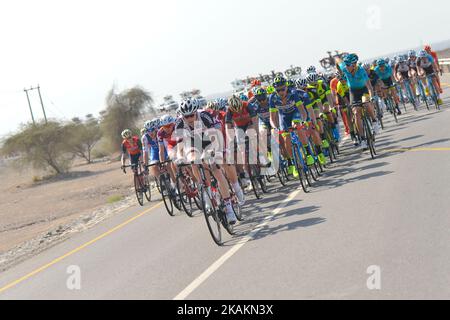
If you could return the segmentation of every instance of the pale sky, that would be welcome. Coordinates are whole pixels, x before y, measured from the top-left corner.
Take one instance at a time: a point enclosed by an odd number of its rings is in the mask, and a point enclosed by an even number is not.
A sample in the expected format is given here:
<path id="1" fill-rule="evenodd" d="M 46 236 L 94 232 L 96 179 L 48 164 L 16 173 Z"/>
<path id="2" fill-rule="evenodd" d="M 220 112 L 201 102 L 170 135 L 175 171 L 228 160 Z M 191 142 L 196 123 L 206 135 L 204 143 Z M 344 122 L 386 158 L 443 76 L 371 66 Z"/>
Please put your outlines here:
<path id="1" fill-rule="evenodd" d="M 422 42 L 433 43 L 450 39 L 450 2 L 446 0 L 421 1 L 391 0 L 296 1 L 292 0 L 235 0 L 219 1 L 211 0 L 117 1 L 113 0 L 39 1 L 13 0 L 0 3 L 0 39 L 1 43 L 0 78 L 0 136 L 17 129 L 20 124 L 31 120 L 24 88 L 40 84 L 48 117 L 70 118 L 91 113 L 95 115 L 104 108 L 104 97 L 114 83 L 122 90 L 139 84 L 153 93 L 158 102 L 165 94 L 173 94 L 178 101 L 180 91 L 199 88 L 204 95 L 231 90 L 230 82 L 235 79 L 275 70 L 282 71 L 292 64 L 304 67 L 317 63 L 328 51 L 335 49 L 359 53 L 363 59 L 417 46 Z M 43 118 L 37 92 L 30 94 L 35 118 Z"/>

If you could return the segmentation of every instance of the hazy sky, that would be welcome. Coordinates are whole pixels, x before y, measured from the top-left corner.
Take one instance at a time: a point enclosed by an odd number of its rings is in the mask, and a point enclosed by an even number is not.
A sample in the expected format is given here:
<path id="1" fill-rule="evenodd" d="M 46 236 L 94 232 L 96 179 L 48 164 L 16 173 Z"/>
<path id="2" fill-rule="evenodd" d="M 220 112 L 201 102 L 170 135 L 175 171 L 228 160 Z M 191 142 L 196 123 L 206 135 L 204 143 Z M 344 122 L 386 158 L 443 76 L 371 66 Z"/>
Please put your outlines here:
<path id="1" fill-rule="evenodd" d="M 235 79 L 272 70 L 284 70 L 291 64 L 304 67 L 317 62 L 329 50 L 354 51 L 367 58 L 419 45 L 421 41 L 430 43 L 450 39 L 449 0 L 418 1 L 392 0 L 295 1 L 291 0 L 229 0 L 225 1 L 205 0 L 124 1 L 104 0 L 53 1 L 49 0 L 30 1 L 14 0 L 0 3 L 1 58 L 0 63 L 0 136 L 16 129 L 19 124 L 31 120 L 23 87 L 40 84 L 48 116 L 68 119 L 90 113 L 97 114 L 104 106 L 104 97 L 114 83 L 121 90 L 138 84 L 152 92 L 157 100 L 166 94 L 178 95 L 183 90 L 198 88 L 205 94 L 230 90 L 230 82 Z M 43 118 L 36 92 L 30 95 L 36 118 Z M 428 3 L 439 8 L 426 7 Z"/>

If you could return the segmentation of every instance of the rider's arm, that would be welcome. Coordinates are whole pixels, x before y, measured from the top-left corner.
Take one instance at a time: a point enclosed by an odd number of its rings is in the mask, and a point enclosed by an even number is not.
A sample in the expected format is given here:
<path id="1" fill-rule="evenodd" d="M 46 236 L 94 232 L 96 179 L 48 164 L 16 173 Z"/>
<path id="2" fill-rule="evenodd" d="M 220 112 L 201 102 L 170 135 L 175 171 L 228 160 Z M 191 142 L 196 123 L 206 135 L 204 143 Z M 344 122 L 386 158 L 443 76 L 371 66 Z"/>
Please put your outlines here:
<path id="1" fill-rule="evenodd" d="M 127 152 L 126 148 L 124 144 L 122 144 L 122 148 L 121 163 L 122 166 L 125 166 L 125 161 L 127 157 Z"/>
<path id="2" fill-rule="evenodd" d="M 370 80 L 371 79 L 367 80 L 366 85 L 367 88 L 369 92 L 370 97 L 373 98 L 374 96 L 374 92 L 373 87 Z"/>

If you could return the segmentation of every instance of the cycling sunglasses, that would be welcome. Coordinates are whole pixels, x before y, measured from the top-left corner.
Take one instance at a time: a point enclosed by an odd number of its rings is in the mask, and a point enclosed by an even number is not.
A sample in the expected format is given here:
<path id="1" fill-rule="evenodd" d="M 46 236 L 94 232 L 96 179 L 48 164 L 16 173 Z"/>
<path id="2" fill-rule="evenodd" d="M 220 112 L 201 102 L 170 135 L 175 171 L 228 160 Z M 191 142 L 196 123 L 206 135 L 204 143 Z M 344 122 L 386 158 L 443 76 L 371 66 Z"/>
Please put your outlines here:
<path id="1" fill-rule="evenodd" d="M 283 87 L 276 88 L 277 93 L 278 92 L 282 92 L 286 90 L 287 88 L 287 86 L 281 86 Z"/>
<path id="2" fill-rule="evenodd" d="M 195 113 L 193 114 L 184 116 L 185 119 L 189 119 L 195 117 Z"/>
<path id="3" fill-rule="evenodd" d="M 267 98 L 267 94 L 262 94 L 264 95 L 259 95 L 255 96 L 258 101 L 265 101 Z"/>

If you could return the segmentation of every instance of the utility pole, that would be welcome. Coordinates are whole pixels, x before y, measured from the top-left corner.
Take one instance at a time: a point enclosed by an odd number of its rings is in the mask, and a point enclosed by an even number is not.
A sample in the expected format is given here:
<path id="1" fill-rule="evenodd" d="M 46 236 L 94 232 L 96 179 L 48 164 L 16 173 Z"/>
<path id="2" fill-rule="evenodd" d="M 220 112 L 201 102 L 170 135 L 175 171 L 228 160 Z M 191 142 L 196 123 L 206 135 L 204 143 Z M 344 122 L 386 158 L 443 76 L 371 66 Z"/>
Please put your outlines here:
<path id="1" fill-rule="evenodd" d="M 31 106 L 30 100 L 29 98 L 28 91 L 31 89 L 26 90 L 28 89 L 24 89 L 24 91 L 26 94 L 27 98 L 30 111 L 33 123 L 35 126 L 35 121 Z"/>
<path id="2" fill-rule="evenodd" d="M 28 91 L 37 90 L 38 90 L 38 92 L 40 100 L 43 113 L 46 124 L 48 123 L 45 110 L 43 103 L 42 97 L 41 96 L 40 87 L 39 85 L 36 87 L 30 87 L 30 89 L 24 89 L 24 90 L 26 93 L 29 105 L 30 110 L 32 117 L 34 125 L 35 123 L 35 122 L 33 114 L 29 97 L 28 92 Z"/>
<path id="3" fill-rule="evenodd" d="M 41 104 L 42 110 L 43 110 L 43 114 L 45 119 L 46 124 L 48 123 L 47 120 L 47 119 L 44 106 L 43 103 L 43 101 L 41 95 L 39 83 L 37 88 Z"/>

